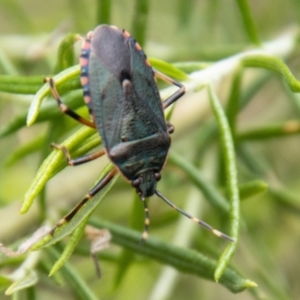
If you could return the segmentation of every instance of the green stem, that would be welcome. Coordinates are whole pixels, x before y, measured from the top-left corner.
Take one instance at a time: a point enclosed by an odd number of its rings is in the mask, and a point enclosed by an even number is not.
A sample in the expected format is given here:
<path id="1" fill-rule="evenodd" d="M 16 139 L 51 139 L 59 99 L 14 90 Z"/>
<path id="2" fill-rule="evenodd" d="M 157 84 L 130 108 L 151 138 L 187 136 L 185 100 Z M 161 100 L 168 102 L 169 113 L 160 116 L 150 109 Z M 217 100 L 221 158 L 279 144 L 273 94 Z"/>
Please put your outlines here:
<path id="1" fill-rule="evenodd" d="M 152 237 L 148 238 L 144 245 L 140 243 L 141 238 L 141 234 L 137 232 L 102 220 L 91 218 L 90 221 L 92 225 L 98 228 L 105 228 L 109 230 L 112 235 L 112 242 L 131 250 L 136 253 L 141 254 L 158 261 L 172 266 L 182 272 L 196 275 L 212 281 L 214 280 L 214 271 L 217 265 L 216 261 L 210 259 L 196 251 L 186 248 L 182 248 L 163 242 Z M 236 293 L 243 291 L 244 289 L 256 286 L 254 282 L 243 278 L 234 271 L 232 269 L 226 268 L 219 282 L 233 292 Z"/>

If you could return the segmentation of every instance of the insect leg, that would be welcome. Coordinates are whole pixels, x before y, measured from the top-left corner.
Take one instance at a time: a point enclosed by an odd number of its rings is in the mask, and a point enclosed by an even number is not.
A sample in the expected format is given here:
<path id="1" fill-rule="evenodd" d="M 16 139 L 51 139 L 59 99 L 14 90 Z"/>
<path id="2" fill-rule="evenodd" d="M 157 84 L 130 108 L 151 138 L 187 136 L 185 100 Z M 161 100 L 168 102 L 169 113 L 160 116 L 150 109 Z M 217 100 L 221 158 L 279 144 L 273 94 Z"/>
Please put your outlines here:
<path id="1" fill-rule="evenodd" d="M 178 90 L 173 94 L 165 100 L 162 102 L 163 106 L 163 109 L 165 109 L 170 105 L 176 101 L 185 94 L 185 87 L 179 82 L 156 70 L 154 70 L 155 75 L 166 82 L 177 86 L 178 88 L 179 86 L 179 90 Z"/>
<path id="2" fill-rule="evenodd" d="M 69 151 L 65 146 L 53 143 L 52 142 L 51 147 L 62 151 L 64 155 L 68 165 L 73 166 L 79 165 L 87 162 L 91 161 L 100 157 L 106 153 L 105 150 L 101 150 L 96 152 L 85 155 L 84 156 L 73 159 L 71 157 Z"/>
<path id="3" fill-rule="evenodd" d="M 79 122 L 83 124 L 92 128 L 96 128 L 95 123 L 82 117 L 72 110 L 61 101 L 60 97 L 56 88 L 55 82 L 54 82 L 53 78 L 46 77 L 44 81 L 49 83 L 51 91 L 51 92 L 59 107 L 62 113 L 64 113 L 68 115 Z"/>
<path id="4" fill-rule="evenodd" d="M 91 199 L 103 188 L 109 183 L 116 174 L 118 169 L 114 168 L 109 172 L 102 178 L 100 180 L 88 193 L 82 200 L 82 201 L 75 206 L 71 212 L 70 212 L 65 216 L 51 229 L 50 234 L 53 235 L 56 229 L 66 223 L 70 221 L 76 214 L 85 204 L 87 202 Z"/>
<path id="5" fill-rule="evenodd" d="M 217 236 L 225 240 L 232 242 L 234 242 L 234 239 L 223 233 L 215 229 L 211 226 L 205 222 L 199 219 L 194 217 L 181 209 L 177 207 L 170 201 L 165 197 L 158 191 L 156 189 L 155 194 L 168 204 L 170 206 L 177 211 L 188 218 L 200 225 L 206 229 L 210 231 Z"/>

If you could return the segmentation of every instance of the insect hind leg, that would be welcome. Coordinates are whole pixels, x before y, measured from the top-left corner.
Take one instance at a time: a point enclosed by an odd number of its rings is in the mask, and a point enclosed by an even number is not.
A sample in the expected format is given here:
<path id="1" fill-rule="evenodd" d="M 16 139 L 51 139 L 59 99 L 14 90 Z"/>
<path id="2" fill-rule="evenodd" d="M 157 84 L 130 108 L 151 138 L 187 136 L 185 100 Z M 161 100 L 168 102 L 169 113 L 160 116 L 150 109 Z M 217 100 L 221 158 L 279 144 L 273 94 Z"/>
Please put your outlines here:
<path id="1" fill-rule="evenodd" d="M 51 229 L 50 234 L 53 236 L 57 228 L 58 228 L 66 223 L 68 223 L 84 205 L 91 199 L 103 188 L 111 181 L 116 174 L 117 173 L 117 169 L 115 168 L 110 171 L 103 177 L 102 177 L 99 181 L 77 205 L 66 215 Z"/>

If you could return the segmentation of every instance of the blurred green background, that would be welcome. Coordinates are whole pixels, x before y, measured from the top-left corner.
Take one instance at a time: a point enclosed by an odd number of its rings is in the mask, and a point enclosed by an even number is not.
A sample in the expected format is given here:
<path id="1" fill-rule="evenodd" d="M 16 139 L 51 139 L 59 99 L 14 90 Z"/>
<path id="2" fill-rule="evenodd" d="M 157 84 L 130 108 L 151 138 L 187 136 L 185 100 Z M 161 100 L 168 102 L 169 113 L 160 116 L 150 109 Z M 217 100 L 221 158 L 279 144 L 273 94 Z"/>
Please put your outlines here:
<path id="1" fill-rule="evenodd" d="M 299 132 L 300 100 L 298 95 L 291 92 L 286 83 L 276 72 L 248 68 L 243 72 L 238 101 L 248 103 L 241 107 L 236 122 L 236 153 L 240 184 L 260 179 L 268 185 L 268 191 L 241 201 L 241 237 L 231 265 L 244 277 L 257 283 L 259 287 L 234 295 L 221 285 L 192 275 L 176 272 L 170 280 L 163 264 L 140 255 L 128 255 L 129 265 L 120 259 L 124 253 L 121 247 L 114 245 L 100 256 L 103 275 L 100 281 L 96 278 L 93 264 L 88 254 L 88 242 L 83 239 L 69 262 L 98 299 L 177 299 L 298 299 L 300 292 L 299 280 L 300 274 L 299 252 L 300 242 L 300 192 Z M 109 23 L 128 30 L 140 43 L 149 57 L 155 57 L 171 63 L 192 63 L 194 71 L 197 63 L 213 63 L 299 29 L 300 4 L 297 0 L 282 1 L 278 0 L 248 1 L 254 25 L 252 33 L 247 30 L 241 8 L 245 1 L 196 0 L 138 1 L 54 0 L 50 2 L 33 0 L 0 0 L 0 75 L 27 76 L 38 76 L 54 75 L 57 53 L 60 41 L 69 32 L 85 34 L 101 23 Z M 17 245 L 38 228 L 45 217 L 36 202 L 26 215 L 19 215 L 22 200 L 44 158 L 50 153 L 50 142 L 61 142 L 81 126 L 62 115 L 49 122 L 42 122 L 28 128 L 24 125 L 17 131 L 0 138 L 0 241 L 7 245 Z M 205 93 L 189 91 L 176 105 L 171 120 L 176 129 L 172 139 L 172 150 L 198 167 L 218 191 L 224 192 L 224 175 L 218 135 L 213 132 L 214 118 Z M 77 168 L 68 167 L 52 179 L 43 195 L 46 205 L 46 219 L 54 224 L 82 198 L 99 175 L 107 160 L 103 158 Z M 192 234 L 183 247 L 194 249 L 216 260 L 227 243 L 191 223 L 182 225 L 181 217 L 155 196 L 150 201 L 151 226 L 150 235 L 171 244 L 176 236 Z M 228 228 L 227 217 L 210 206 L 183 171 L 168 162 L 157 187 L 177 205 L 225 232 Z M 143 227 L 142 205 L 134 199 L 135 192 L 127 182 L 120 179 L 92 216 L 127 227 L 138 222 L 139 232 Z M 36 287 L 19 293 L 11 299 L 82 299 L 76 292 L 76 288 L 60 272 L 56 277 L 48 278 L 47 273 L 55 261 L 44 251 L 42 261 L 36 268 L 39 278 Z M 0 93 L 0 131 L 18 116 L 25 116 L 34 94 L 25 95 L 6 91 Z M 291 50 L 283 59 L 295 77 L 299 79 L 300 52 L 297 33 Z M 268 134 L 259 136 L 263 129 L 274 124 L 283 125 L 294 119 L 295 134 Z M 225 107 L 233 86 L 233 74 L 228 74 L 222 81 L 216 91 Z M 2 274 L 6 274 L 17 268 L 24 258 L 10 262 L 4 256 L 0 262 Z M 18 157 L 16 151 L 31 141 L 37 141 L 33 147 Z M 239 134 L 257 128 L 256 135 L 238 140 Z M 197 204 L 186 207 L 188 198 L 194 198 Z M 8 299 L 3 293 L 7 287 L 3 284 L 0 299 Z M 74 45 L 78 56 L 81 42 Z M 84 115 L 86 110 L 79 108 Z"/>

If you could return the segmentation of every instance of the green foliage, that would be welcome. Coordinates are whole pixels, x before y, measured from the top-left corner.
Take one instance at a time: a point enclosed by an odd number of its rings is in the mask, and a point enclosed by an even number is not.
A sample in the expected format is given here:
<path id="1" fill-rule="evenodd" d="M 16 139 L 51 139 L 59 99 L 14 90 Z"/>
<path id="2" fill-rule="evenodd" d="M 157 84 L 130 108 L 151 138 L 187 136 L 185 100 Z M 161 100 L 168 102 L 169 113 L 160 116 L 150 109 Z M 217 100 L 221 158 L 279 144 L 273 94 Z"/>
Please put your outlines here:
<path id="1" fill-rule="evenodd" d="M 187 299 L 217 299 L 222 292 L 222 299 L 232 299 L 234 293 L 236 299 L 276 299 L 296 299 L 299 294 L 298 283 L 299 271 L 298 246 L 300 202 L 298 198 L 300 167 L 298 156 L 300 124 L 298 47 L 299 35 L 299 5 L 296 1 L 283 5 L 281 1 L 254 1 L 240 0 L 230 3 L 216 0 L 198 1 L 154 1 L 140 0 L 121 3 L 106 1 L 80 1 L 68 1 L 74 24 L 66 30 L 59 22 L 70 17 L 67 9 L 58 1 L 32 11 L 15 1 L 4 1 L 0 5 L 10 16 L 9 27 L 2 26 L 0 34 L 0 195 L 1 244 L 0 250 L 6 254 L 0 261 L 0 288 L 14 299 L 34 299 L 51 297 L 73 299 L 75 294 L 78 299 Z M 85 204 L 70 222 L 60 227 L 53 236 L 48 233 L 32 238 L 34 229 L 49 224 L 54 225 L 84 197 L 92 183 L 113 168 L 103 157 L 82 168 L 67 167 L 63 153 L 48 146 L 52 142 L 59 143 L 69 150 L 72 158 L 83 156 L 101 145 L 101 139 L 95 130 L 78 124 L 61 113 L 51 95 L 48 83 L 44 83 L 45 76 L 53 76 L 64 103 L 88 118 L 80 87 L 77 42 L 80 36 L 76 32 L 86 33 L 100 23 L 111 23 L 127 29 L 145 49 L 154 68 L 182 82 L 186 88 L 186 95 L 166 111 L 166 117 L 177 128 L 172 136 L 172 145 L 159 187 L 175 204 L 233 238 L 234 243 L 222 240 L 175 212 L 153 196 L 149 201 L 151 219 L 150 236 L 144 245 L 140 243 L 144 214 L 133 188 L 118 175 L 96 196 Z M 98 283 L 89 253 L 89 246 L 83 237 L 86 224 L 110 230 L 112 238 L 110 247 L 99 254 L 103 278 Z M 174 87 L 166 87 L 158 81 L 163 100 L 174 91 Z M 14 221 L 19 211 L 6 209 L 19 205 L 23 197 L 20 221 Z M 52 295 L 41 286 L 57 283 Z M 42 11 L 47 11 L 47 18 L 40 17 Z M 20 248 L 14 251 L 9 249 L 21 244 Z M 286 27 L 294 22 L 294 28 Z"/>

